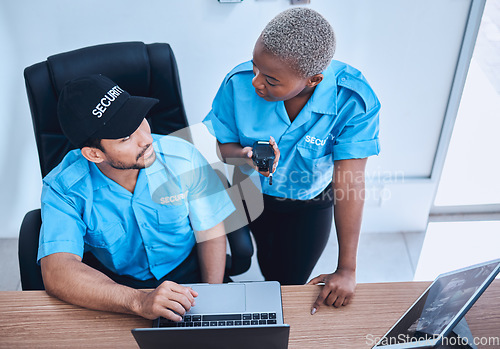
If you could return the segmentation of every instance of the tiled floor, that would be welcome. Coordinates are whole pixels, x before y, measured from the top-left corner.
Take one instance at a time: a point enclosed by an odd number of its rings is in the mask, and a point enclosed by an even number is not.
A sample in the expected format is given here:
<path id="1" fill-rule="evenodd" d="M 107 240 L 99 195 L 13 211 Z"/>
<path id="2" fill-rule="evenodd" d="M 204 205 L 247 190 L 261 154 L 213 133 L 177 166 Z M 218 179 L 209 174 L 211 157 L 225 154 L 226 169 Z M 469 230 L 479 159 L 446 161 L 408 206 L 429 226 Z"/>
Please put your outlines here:
<path id="1" fill-rule="evenodd" d="M 465 267 L 471 265 L 490 260 L 500 258 L 500 221 L 479 221 L 477 222 L 438 222 L 429 224 L 423 245 L 420 260 L 417 267 L 415 275 L 415 280 L 431 280 L 441 273 Z"/>
<path id="2" fill-rule="evenodd" d="M 357 279 L 358 283 L 408 281 L 417 280 L 433 280 L 438 274 L 491 259 L 500 258 L 498 247 L 500 243 L 500 221 L 481 221 L 477 222 L 448 222 L 430 223 L 426 233 L 402 233 L 362 234 L 359 247 Z M 0 291 L 7 290 L 21 290 L 17 257 L 17 239 L 0 239 Z M 331 237 L 323 254 L 313 272 L 311 277 L 324 273 L 330 273 L 335 269 L 337 254 L 336 236 L 333 230 Z M 263 280 L 254 254 L 252 265 L 249 271 L 235 278 L 234 281 L 248 281 Z"/>
<path id="3" fill-rule="evenodd" d="M 426 233 L 400 233 L 362 234 L 359 243 L 357 279 L 359 283 L 410 281 L 432 280 L 439 274 L 500 257 L 498 246 L 500 246 L 500 221 L 475 221 L 471 222 L 430 222 Z M 336 269 L 337 248 L 335 232 L 333 232 L 322 256 L 312 273 L 311 277 L 324 273 L 330 273 Z M 255 256 L 250 271 L 235 278 L 235 281 L 254 280 L 263 280 Z"/>
<path id="4" fill-rule="evenodd" d="M 424 234 L 411 233 L 407 234 L 362 234 L 360 241 L 358 257 L 358 269 L 357 276 L 358 282 L 412 281 L 416 269 L 416 265 Z M 20 290 L 19 268 L 17 258 L 17 239 L 0 239 L 0 272 L 2 276 L 0 280 L 0 290 Z M 324 273 L 331 273 L 336 268 L 337 248 L 336 237 L 333 233 L 324 252 L 313 272 L 311 277 Z M 234 281 L 248 281 L 263 280 L 255 255 L 254 255 L 251 268 L 245 273 L 234 278 Z"/>
<path id="5" fill-rule="evenodd" d="M 21 290 L 18 259 L 17 251 L 18 251 L 18 239 L 0 239 L 0 291 L 6 291 Z"/>
<path id="6" fill-rule="evenodd" d="M 358 255 L 357 279 L 358 283 L 375 282 L 404 281 L 411 281 L 415 272 L 419 253 L 423 240 L 423 234 L 411 233 L 406 234 L 400 233 L 398 234 L 388 233 L 386 234 L 362 234 L 360 240 Z M 338 249 L 336 239 L 335 231 L 333 229 L 329 241 L 321 257 L 311 275 L 311 278 L 321 274 L 334 272 L 337 264 L 337 253 Z M 254 254 L 251 268 L 245 273 L 233 278 L 236 281 L 264 280 L 258 267 L 258 263 Z"/>

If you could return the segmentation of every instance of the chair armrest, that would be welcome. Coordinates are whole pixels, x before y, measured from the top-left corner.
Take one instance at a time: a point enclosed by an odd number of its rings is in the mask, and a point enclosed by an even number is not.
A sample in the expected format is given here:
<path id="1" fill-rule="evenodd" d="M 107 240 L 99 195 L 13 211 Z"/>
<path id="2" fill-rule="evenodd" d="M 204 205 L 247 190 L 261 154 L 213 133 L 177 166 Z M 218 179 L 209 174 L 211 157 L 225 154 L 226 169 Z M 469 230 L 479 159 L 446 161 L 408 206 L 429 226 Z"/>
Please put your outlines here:
<path id="1" fill-rule="evenodd" d="M 40 267 L 37 263 L 37 258 L 39 241 L 39 237 L 41 225 L 41 209 L 37 209 L 27 213 L 25 216 L 21 225 L 19 236 L 18 255 L 22 289 L 25 290 L 44 290 L 44 286 Z"/>

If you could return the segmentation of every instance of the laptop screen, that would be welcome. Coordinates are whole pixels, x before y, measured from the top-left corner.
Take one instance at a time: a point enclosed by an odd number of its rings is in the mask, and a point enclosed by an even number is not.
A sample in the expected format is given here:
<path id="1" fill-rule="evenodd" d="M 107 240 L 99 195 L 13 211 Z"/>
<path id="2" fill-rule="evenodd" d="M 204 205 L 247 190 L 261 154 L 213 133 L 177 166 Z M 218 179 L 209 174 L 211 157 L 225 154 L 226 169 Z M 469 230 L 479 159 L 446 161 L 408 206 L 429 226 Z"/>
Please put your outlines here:
<path id="1" fill-rule="evenodd" d="M 460 320 L 461 316 L 468 310 L 498 273 L 500 269 L 500 259 L 456 271 L 440 275 L 418 300 L 374 348 L 387 348 L 391 346 L 406 343 L 416 343 L 420 341 L 429 341 L 434 342 L 442 336 L 446 335 L 451 326 Z"/>

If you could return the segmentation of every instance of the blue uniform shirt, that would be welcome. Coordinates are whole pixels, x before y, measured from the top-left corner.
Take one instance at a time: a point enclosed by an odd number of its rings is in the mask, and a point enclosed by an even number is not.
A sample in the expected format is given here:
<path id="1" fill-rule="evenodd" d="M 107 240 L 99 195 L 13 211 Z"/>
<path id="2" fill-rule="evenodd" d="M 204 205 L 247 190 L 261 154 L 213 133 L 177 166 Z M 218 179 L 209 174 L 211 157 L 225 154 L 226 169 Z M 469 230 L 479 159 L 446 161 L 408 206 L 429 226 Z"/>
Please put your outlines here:
<path id="1" fill-rule="evenodd" d="M 234 211 L 234 207 L 217 176 L 200 153 L 190 143 L 175 137 L 153 135 L 156 160 L 149 168 L 140 170 L 133 194 L 101 173 L 97 166 L 83 157 L 80 150 L 74 150 L 68 153 L 61 163 L 44 178 L 42 193 L 42 224 L 38 254 L 38 260 L 48 255 L 59 252 L 73 253 L 82 257 L 84 252 L 91 251 L 107 268 L 120 275 L 127 275 L 142 280 L 153 278 L 159 279 L 179 265 L 189 254 L 196 242 L 194 231 L 206 230 L 221 222 Z M 177 191 L 162 192 L 163 196 L 156 200 L 152 193 L 157 195 L 159 186 L 165 186 L 169 181 L 176 183 Z M 170 176 L 165 176 L 165 164 L 167 164 Z"/>
<path id="2" fill-rule="evenodd" d="M 269 102 L 258 96 L 251 82 L 254 76 L 251 62 L 246 62 L 233 69 L 225 78 L 213 102 L 212 109 L 203 121 L 220 143 L 240 143 L 243 147 L 250 146 L 257 140 L 268 140 L 271 135 L 276 141 L 282 154 L 271 185 L 266 177 L 261 176 L 262 193 L 278 197 L 306 200 L 314 197 L 321 193 L 332 180 L 333 172 L 333 162 L 337 160 L 363 158 L 379 154 L 379 116 L 380 104 L 375 94 L 361 73 L 347 64 L 333 60 L 329 67 L 323 72 L 324 78 L 317 86 L 309 100 L 292 123 L 289 118 L 283 101 Z"/>

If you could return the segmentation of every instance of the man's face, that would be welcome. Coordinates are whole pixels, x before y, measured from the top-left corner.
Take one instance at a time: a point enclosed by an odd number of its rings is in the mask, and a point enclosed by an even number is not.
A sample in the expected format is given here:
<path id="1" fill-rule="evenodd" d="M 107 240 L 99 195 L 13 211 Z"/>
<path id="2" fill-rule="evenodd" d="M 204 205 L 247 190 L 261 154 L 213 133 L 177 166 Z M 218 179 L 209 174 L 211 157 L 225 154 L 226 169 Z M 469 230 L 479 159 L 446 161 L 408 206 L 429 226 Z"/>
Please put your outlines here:
<path id="1" fill-rule="evenodd" d="M 253 68 L 254 76 L 252 83 L 257 94 L 267 101 L 285 101 L 297 96 L 305 89 L 308 79 L 299 77 L 296 71 L 284 63 L 275 56 L 267 51 L 259 38 L 254 48 L 253 55 Z"/>
<path id="2" fill-rule="evenodd" d="M 101 140 L 101 145 L 104 150 L 104 162 L 108 163 L 112 168 L 125 170 L 134 169 L 141 169 L 149 166 L 155 161 L 156 157 L 152 144 L 153 140 L 151 133 L 150 127 L 146 119 L 144 119 L 140 125 L 130 136 L 120 139 L 113 140 L 109 139 L 105 139 Z"/>

